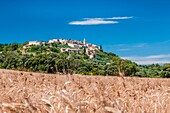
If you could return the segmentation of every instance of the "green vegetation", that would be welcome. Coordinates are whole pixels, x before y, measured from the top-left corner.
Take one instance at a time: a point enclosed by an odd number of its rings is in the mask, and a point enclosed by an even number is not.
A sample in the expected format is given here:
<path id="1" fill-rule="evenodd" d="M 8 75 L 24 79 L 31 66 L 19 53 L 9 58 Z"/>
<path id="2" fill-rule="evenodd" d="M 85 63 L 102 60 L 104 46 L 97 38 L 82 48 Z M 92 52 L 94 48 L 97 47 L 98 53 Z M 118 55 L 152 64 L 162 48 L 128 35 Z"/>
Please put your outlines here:
<path id="1" fill-rule="evenodd" d="M 160 77 L 163 78 L 161 77 L 166 78 L 170 78 L 170 64 L 165 64 L 161 66 L 158 64 L 153 64 L 151 65 L 140 65 L 139 68 L 140 68 L 138 72 L 136 74 L 137 76 L 144 77 Z"/>
<path id="2" fill-rule="evenodd" d="M 3 53 L 0 53 L 0 68 L 9 69 L 39 72 L 52 73 L 73 74 L 94 75 L 101 75 L 120 76 L 118 75 L 127 76 L 152 77 L 170 77 L 170 64 L 165 64 L 161 66 L 157 64 L 149 65 L 139 65 L 139 67 L 136 63 L 129 61 L 131 60 L 126 60 L 122 59 L 113 53 L 109 53 L 105 52 L 104 53 L 102 49 L 97 51 L 96 52 L 95 57 L 91 59 L 85 54 L 85 49 L 83 53 L 74 53 L 70 54 L 67 52 L 60 52 L 60 48 L 64 48 L 69 47 L 67 44 L 63 45 L 59 43 L 55 43 L 49 44 L 45 43 L 40 45 L 32 45 L 24 49 L 23 46 L 29 43 L 27 42 L 23 43 L 25 44 L 19 44 L 15 43 L 11 44 L 0 44 L 0 51 Z"/>

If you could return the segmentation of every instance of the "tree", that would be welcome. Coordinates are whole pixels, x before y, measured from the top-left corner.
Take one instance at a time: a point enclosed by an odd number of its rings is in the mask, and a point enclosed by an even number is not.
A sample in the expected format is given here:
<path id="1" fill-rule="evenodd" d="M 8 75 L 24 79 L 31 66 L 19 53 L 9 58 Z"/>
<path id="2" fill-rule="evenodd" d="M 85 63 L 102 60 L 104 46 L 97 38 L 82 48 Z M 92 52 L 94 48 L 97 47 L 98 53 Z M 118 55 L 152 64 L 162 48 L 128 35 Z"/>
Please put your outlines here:
<path id="1" fill-rule="evenodd" d="M 137 65 L 129 60 L 125 60 L 118 57 L 116 58 L 114 58 L 114 62 L 115 62 L 117 67 L 118 75 L 123 76 L 134 76 L 138 69 L 137 70 Z"/>
<path id="2" fill-rule="evenodd" d="M 87 48 L 83 47 L 83 55 L 86 55 L 86 49 Z"/>
<path id="3" fill-rule="evenodd" d="M 162 77 L 169 78 L 170 78 L 170 63 L 166 63 L 168 64 L 164 64 L 162 67 L 163 72 L 161 74 L 164 76 Z"/>
<path id="4" fill-rule="evenodd" d="M 101 49 L 99 50 L 103 52 L 103 49 L 101 44 L 99 49 Z"/>
<path id="5" fill-rule="evenodd" d="M 29 42 L 27 41 L 22 44 L 25 45 L 29 44 Z"/>

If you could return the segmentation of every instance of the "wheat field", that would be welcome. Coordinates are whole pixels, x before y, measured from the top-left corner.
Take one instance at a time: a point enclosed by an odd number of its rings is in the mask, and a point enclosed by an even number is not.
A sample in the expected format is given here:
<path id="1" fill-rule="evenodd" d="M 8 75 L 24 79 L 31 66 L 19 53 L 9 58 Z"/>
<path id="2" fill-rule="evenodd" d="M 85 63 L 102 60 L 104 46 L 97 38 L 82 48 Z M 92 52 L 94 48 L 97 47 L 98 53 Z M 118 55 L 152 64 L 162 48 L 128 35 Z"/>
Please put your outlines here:
<path id="1" fill-rule="evenodd" d="M 98 76 L 92 76 L 70 75 L 62 75 L 48 74 L 27 72 L 7 70 L 0 69 L 0 113 L 170 113 L 170 79 L 143 78 L 131 77 L 120 77 Z"/>

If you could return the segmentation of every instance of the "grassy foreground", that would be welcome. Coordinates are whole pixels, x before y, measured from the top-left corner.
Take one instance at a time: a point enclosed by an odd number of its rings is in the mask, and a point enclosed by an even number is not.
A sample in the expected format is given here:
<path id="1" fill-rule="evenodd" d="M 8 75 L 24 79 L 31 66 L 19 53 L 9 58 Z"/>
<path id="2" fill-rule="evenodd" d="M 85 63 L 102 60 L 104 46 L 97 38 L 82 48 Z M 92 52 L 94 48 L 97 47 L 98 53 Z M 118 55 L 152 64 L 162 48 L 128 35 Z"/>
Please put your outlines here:
<path id="1" fill-rule="evenodd" d="M 97 76 L 64 75 L 45 74 L 39 73 L 25 72 L 8 70 L 4 70 L 0 69 L 0 112 L 3 113 L 38 113 L 76 113 L 128 113 L 166 113 L 170 112 L 170 79 L 154 78 L 148 78 L 126 77 L 125 78 L 119 77 Z"/>

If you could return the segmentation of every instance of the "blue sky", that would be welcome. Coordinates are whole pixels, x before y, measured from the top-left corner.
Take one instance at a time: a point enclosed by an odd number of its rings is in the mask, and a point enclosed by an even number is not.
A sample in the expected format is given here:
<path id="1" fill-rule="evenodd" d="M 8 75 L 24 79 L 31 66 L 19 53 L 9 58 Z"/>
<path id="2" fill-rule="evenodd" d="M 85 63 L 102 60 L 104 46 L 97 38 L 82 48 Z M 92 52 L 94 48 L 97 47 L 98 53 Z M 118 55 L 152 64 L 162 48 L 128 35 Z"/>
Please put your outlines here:
<path id="1" fill-rule="evenodd" d="M 129 59 L 141 64 L 161 63 L 170 62 L 170 50 L 169 46 L 170 42 L 170 6 L 170 1 L 166 0 L 161 0 L 157 1 L 153 0 L 117 0 L 0 0 L 0 43 L 9 43 L 16 42 L 21 43 L 25 41 L 36 40 L 48 40 L 54 38 L 58 38 L 62 37 L 68 39 L 83 40 L 85 37 L 89 43 L 93 43 L 99 45 L 103 45 L 104 51 L 112 52 L 118 54 L 120 57 Z"/>

